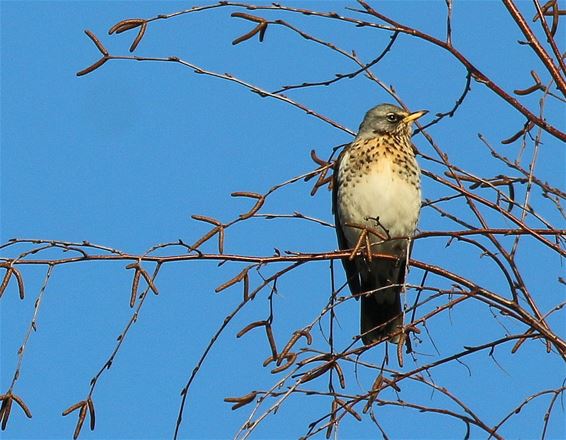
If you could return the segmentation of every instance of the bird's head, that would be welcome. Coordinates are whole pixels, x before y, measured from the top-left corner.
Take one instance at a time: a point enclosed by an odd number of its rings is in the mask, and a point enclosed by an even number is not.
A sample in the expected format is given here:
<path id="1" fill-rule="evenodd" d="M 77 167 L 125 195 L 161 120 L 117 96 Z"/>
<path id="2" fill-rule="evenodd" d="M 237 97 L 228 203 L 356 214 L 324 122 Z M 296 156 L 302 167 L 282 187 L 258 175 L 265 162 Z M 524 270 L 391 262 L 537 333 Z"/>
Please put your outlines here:
<path id="1" fill-rule="evenodd" d="M 380 104 L 367 112 L 359 128 L 358 138 L 371 138 L 382 135 L 389 134 L 396 134 L 410 136 L 412 132 L 412 123 L 429 111 L 424 110 L 410 113 L 395 105 L 391 104 Z"/>

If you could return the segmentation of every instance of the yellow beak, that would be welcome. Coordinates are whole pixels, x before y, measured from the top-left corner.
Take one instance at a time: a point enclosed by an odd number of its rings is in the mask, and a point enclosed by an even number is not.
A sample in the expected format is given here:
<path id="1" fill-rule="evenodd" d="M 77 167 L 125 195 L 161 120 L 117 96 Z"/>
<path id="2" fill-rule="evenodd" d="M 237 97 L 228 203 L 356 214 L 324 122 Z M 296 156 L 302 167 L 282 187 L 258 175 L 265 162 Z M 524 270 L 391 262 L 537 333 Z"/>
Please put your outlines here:
<path id="1" fill-rule="evenodd" d="M 428 110 L 423 110 L 412 113 L 411 113 L 404 118 L 403 121 L 405 123 L 411 123 L 413 122 L 427 113 L 428 113 Z"/>

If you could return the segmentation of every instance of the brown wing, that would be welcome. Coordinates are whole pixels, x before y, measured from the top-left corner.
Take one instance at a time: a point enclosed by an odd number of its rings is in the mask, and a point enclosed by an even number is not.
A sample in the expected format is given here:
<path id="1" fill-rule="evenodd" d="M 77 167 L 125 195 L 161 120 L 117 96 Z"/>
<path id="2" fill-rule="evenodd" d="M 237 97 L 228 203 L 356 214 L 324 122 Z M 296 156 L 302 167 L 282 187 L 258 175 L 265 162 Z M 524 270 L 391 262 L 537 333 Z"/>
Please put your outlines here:
<path id="1" fill-rule="evenodd" d="M 338 244 L 340 250 L 345 250 L 350 248 L 346 241 L 339 216 L 337 204 L 337 191 L 338 185 L 337 178 L 340 161 L 341 161 L 345 150 L 344 149 L 335 162 L 333 170 L 332 201 L 332 211 L 334 215 L 336 232 Z M 356 262 L 347 258 L 343 258 L 342 262 L 346 275 L 350 291 L 354 294 L 359 293 L 362 291 L 360 283 L 360 277 L 356 267 Z"/>

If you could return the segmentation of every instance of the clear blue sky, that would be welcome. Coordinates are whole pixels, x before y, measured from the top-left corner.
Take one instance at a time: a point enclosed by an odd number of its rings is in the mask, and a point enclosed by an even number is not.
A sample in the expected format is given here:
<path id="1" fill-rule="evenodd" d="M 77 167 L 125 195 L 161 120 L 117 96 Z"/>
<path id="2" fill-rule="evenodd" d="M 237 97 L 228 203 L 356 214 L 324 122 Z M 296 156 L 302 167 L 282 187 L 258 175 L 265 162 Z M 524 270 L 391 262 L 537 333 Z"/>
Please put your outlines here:
<path id="1" fill-rule="evenodd" d="M 283 103 L 258 96 L 234 84 L 201 75 L 175 64 L 113 61 L 83 78 L 74 75 L 100 56 L 82 30 L 93 30 L 113 54 L 126 54 L 133 35 L 107 36 L 107 29 L 122 18 L 150 17 L 192 6 L 192 2 L 1 1 L 1 242 L 11 238 L 40 238 L 104 244 L 131 253 L 141 253 L 155 244 L 181 239 L 191 243 L 208 229 L 189 217 L 197 213 L 228 221 L 247 209 L 250 202 L 229 197 L 232 191 L 264 192 L 273 185 L 313 169 L 310 149 L 327 158 L 332 147 L 349 141 L 352 137 Z M 237 286 L 217 295 L 214 288 L 238 272 L 242 266 L 196 262 L 165 265 L 158 279 L 160 297 L 150 296 L 111 369 L 103 375 L 93 396 L 98 416 L 94 433 L 84 427 L 80 438 L 169 438 L 173 432 L 182 388 L 208 340 L 242 296 Z M 16 407 L 2 438 L 71 438 L 77 416 L 60 417 L 64 409 L 87 395 L 90 379 L 104 363 L 132 312 L 128 306 L 132 273 L 121 263 L 82 263 L 55 268 L 38 319 L 38 329 L 30 339 L 16 391 L 29 405 L 34 417 L 28 421 Z M 280 28 L 268 29 L 264 44 L 254 39 L 234 47 L 230 41 L 250 29 L 250 23 L 229 17 L 229 8 L 152 23 L 136 54 L 146 56 L 176 56 L 216 72 L 228 72 L 272 91 L 284 84 L 321 80 L 356 69 L 351 63 Z M 223 398 L 271 387 L 277 378 L 260 365 L 269 354 L 262 331 L 253 331 L 237 341 L 234 335 L 247 323 L 268 317 L 266 295 L 253 302 L 228 328 L 211 353 L 190 394 L 181 431 L 185 438 L 230 438 L 247 417 L 250 407 L 233 412 Z M 532 391 L 558 386 L 564 378 L 564 364 L 554 355 L 545 355 L 541 344 L 530 343 L 516 355 L 508 356 L 510 345 L 495 352 L 501 369 L 483 352 L 466 361 L 468 368 L 454 364 L 433 371 L 437 384 L 449 387 L 490 423 L 495 423 Z M 465 2 L 454 6 L 454 45 L 509 90 L 530 85 L 530 69 L 540 66 L 529 49 L 516 44 L 520 32 L 497 2 Z M 502 172 L 476 137 L 479 132 L 514 159 L 518 145 L 503 147 L 498 142 L 518 130 L 525 121 L 479 84 L 472 83 L 473 91 L 458 114 L 429 131 L 455 162 L 486 178 Z M 450 109 L 462 90 L 466 73 L 447 54 L 401 35 L 396 49 L 374 71 L 385 83 L 393 85 L 411 109 L 429 109 L 432 114 Z M 226 252 L 268 256 L 277 249 L 321 252 L 336 249 L 333 229 L 296 221 L 256 221 L 233 230 L 226 236 Z M 279 283 L 274 326 L 280 346 L 292 332 L 313 320 L 327 301 L 330 290 L 327 262 L 304 266 Z M 362 76 L 330 87 L 289 93 L 292 97 L 355 131 L 367 108 L 392 99 Z M 1 391 L 8 388 L 46 267 L 25 267 L 27 297 L 20 302 L 13 284 L 1 300 Z M 471 303 L 428 325 L 443 356 L 504 333 L 496 321 Z M 380 422 L 394 438 L 462 438 L 465 427 L 453 419 L 385 406 L 377 409 Z M 370 61 L 387 44 L 389 33 L 294 15 L 287 20 Z M 256 431 L 255 438 L 295 438 L 305 433 L 309 422 L 325 414 L 331 406 L 324 398 L 292 399 Z M 425 240 L 415 246 L 414 258 L 442 265 L 482 282 L 498 274 L 474 252 L 445 248 L 442 240 Z M 274 195 L 262 212 L 285 213 L 299 212 L 331 222 L 330 193 L 323 191 L 310 198 L 311 182 L 296 184 Z M 444 37 L 445 2 L 378 2 L 380 10 L 403 22 Z M 565 292 L 555 290 L 560 261 L 531 261 L 541 248 L 525 242 L 521 263 L 546 308 Z M 559 186 L 564 183 L 564 145 L 546 135 L 537 170 L 539 177 Z M 548 398 L 530 405 L 502 433 L 510 438 L 538 437 Z M 351 301 L 339 310 L 338 344 L 344 348 L 358 328 L 358 305 Z M 340 432 L 344 438 L 376 438 L 375 426 L 366 417 L 362 423 L 346 418 Z M 444 401 L 424 389 L 406 385 L 400 397 L 442 406 Z M 423 231 L 456 227 L 425 209 L 420 224 Z M 352 393 L 370 387 L 375 375 L 366 372 L 358 377 L 349 369 L 347 380 Z M 563 411 L 557 408 L 550 425 L 549 438 L 564 438 Z M 326 10 L 342 10 L 350 2 L 291 3 Z M 425 178 L 423 188 L 426 198 L 440 197 L 445 190 Z M 426 339 L 416 365 L 423 364 L 435 350 Z M 556 104 L 548 104 L 547 113 L 554 122 L 564 115 Z M 381 362 L 381 346 L 366 355 L 369 362 Z M 432 150 L 419 135 L 414 141 L 429 155 Z M 560 226 L 560 219 L 551 211 L 542 213 Z M 423 273 L 413 271 L 409 282 L 418 283 Z M 314 348 L 326 349 L 319 333 Z"/>

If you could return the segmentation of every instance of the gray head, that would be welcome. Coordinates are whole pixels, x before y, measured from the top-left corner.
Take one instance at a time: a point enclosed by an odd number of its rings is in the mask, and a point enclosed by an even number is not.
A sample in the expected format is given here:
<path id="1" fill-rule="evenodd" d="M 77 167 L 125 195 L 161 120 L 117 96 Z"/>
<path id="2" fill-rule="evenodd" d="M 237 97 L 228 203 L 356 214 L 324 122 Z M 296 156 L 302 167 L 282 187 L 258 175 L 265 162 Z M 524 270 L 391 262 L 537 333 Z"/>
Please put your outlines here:
<path id="1" fill-rule="evenodd" d="M 391 104 L 380 104 L 367 112 L 359 128 L 357 138 L 371 138 L 386 134 L 396 134 L 410 136 L 412 129 L 412 123 L 428 112 L 426 111 L 419 111 L 410 113 L 395 105 Z"/>

